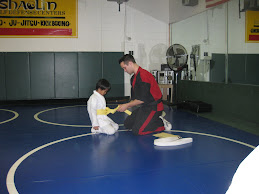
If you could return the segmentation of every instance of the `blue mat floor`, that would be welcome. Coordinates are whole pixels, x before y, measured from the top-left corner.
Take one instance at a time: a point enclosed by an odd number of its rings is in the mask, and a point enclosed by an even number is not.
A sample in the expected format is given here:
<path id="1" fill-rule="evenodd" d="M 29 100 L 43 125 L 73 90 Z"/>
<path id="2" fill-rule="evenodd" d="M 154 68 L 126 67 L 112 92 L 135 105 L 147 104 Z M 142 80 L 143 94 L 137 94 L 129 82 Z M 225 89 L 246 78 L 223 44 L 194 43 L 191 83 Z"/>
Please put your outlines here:
<path id="1" fill-rule="evenodd" d="M 192 137 L 194 142 L 182 146 L 166 147 L 160 147 L 154 146 L 154 135 L 136 136 L 124 128 L 123 123 L 127 115 L 123 113 L 117 113 L 109 116 L 120 125 L 119 132 L 111 136 L 100 134 L 90 134 L 90 120 L 85 105 L 52 105 L 40 106 L 36 105 L 26 106 L 5 106 L 0 108 L 0 194 L 17 192 L 22 194 L 81 193 L 167 193 L 184 194 L 188 193 L 195 194 L 218 194 L 225 193 L 239 164 L 259 143 L 259 137 L 226 125 L 186 112 L 166 107 L 166 119 L 172 123 L 173 129 L 170 133 L 186 137 Z M 110 104 L 109 107 L 114 108 L 118 105 Z M 15 113 L 19 116 L 13 120 Z"/>

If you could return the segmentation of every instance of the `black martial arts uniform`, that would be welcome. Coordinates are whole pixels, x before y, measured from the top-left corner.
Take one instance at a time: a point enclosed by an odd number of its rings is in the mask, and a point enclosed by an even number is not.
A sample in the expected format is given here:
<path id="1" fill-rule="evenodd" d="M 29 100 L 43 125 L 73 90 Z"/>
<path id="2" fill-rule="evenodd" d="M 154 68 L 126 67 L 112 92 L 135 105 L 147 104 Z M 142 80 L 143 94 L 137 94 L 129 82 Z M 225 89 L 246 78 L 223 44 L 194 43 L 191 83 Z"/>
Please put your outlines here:
<path id="1" fill-rule="evenodd" d="M 140 67 L 139 66 L 137 73 L 132 76 L 131 81 L 131 96 L 132 100 L 136 99 L 145 102 L 139 106 L 137 109 L 133 111 L 131 115 L 126 118 L 124 125 L 128 129 L 132 129 L 132 132 L 136 135 L 144 135 L 157 132 L 163 131 L 165 130 L 163 122 L 159 117 L 164 109 L 162 101 L 162 94 L 160 89 L 154 77 L 151 73 Z"/>

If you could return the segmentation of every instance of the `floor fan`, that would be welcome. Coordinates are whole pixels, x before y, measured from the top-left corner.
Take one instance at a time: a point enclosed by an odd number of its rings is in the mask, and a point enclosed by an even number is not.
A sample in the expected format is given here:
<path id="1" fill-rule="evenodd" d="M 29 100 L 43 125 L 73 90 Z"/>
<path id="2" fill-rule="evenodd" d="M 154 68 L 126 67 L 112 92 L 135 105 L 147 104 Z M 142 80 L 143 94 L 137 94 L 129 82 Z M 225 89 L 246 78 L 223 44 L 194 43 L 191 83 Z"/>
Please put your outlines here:
<path id="1" fill-rule="evenodd" d="M 182 45 L 178 44 L 174 44 L 168 48 L 166 53 L 167 63 L 171 70 L 172 69 L 174 72 L 174 79 L 173 86 L 174 84 L 173 101 L 174 103 L 172 104 L 177 104 L 178 100 L 177 99 L 177 88 L 178 80 L 181 79 L 181 75 L 182 71 L 184 68 L 188 68 L 187 62 L 188 60 L 188 55 L 186 50 Z"/>

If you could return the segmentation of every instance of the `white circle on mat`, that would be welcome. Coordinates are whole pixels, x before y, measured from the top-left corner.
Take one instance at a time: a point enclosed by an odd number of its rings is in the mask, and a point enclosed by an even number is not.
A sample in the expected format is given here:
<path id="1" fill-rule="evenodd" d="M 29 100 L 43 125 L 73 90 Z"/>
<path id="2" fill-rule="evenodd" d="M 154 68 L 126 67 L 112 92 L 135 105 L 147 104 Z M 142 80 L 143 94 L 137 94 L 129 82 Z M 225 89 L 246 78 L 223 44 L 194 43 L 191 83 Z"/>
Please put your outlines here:
<path id="1" fill-rule="evenodd" d="M 68 124 L 56 123 L 43 120 L 39 118 L 39 115 L 45 112 L 47 112 L 53 110 L 65 108 L 77 107 L 82 106 L 87 106 L 85 105 L 76 105 L 72 106 L 68 106 L 53 108 L 45 110 L 42 111 L 35 114 L 34 117 L 37 121 L 48 124 L 55 125 L 63 126 L 72 127 L 93 127 L 90 125 L 76 125 Z M 119 126 L 124 126 L 123 124 L 119 124 Z"/>
<path id="2" fill-rule="evenodd" d="M 0 111 L 5 111 L 13 113 L 15 115 L 13 117 L 7 120 L 0 122 L 0 124 L 6 123 L 11 121 L 17 118 L 19 115 L 17 112 L 11 110 L 5 109 L 0 109 Z"/>
<path id="3" fill-rule="evenodd" d="M 69 140 L 86 136 L 94 134 L 92 133 L 87 133 L 89 134 L 85 134 L 69 137 L 65 138 L 51 142 L 36 148 L 26 154 L 17 160 L 12 166 L 9 170 L 7 176 L 6 181 L 6 185 L 9 193 L 16 194 L 18 194 L 18 192 L 15 185 L 14 178 L 15 173 L 19 165 L 27 158 L 31 155 L 40 150 L 52 145 Z M 239 141 L 224 137 L 208 134 L 196 132 L 189 131 L 171 130 L 173 132 L 189 133 L 199 135 L 207 136 L 225 140 L 240 144 L 251 148 L 255 148 L 256 147 L 251 145 L 243 142 Z M 125 131 L 129 131 L 127 130 L 121 130 L 118 132 Z"/>

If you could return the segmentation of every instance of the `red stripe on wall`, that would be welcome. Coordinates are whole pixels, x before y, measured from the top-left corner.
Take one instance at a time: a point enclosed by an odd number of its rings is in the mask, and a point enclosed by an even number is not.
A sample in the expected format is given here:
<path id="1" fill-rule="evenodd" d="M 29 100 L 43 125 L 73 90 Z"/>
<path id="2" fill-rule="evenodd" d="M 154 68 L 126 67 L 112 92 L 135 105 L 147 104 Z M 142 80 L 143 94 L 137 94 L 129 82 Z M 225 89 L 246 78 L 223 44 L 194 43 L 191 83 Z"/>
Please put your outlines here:
<path id="1" fill-rule="evenodd" d="M 211 4 L 207 3 L 206 8 L 208 8 L 216 6 L 226 2 L 230 0 L 222 0 L 215 3 L 213 3 Z"/>
<path id="2" fill-rule="evenodd" d="M 249 35 L 249 40 L 254 40 L 259 41 L 259 35 Z"/>
<path id="3" fill-rule="evenodd" d="M 0 28 L 0 35 L 58 35 L 72 35 L 72 29 L 52 29 L 34 28 Z"/>

